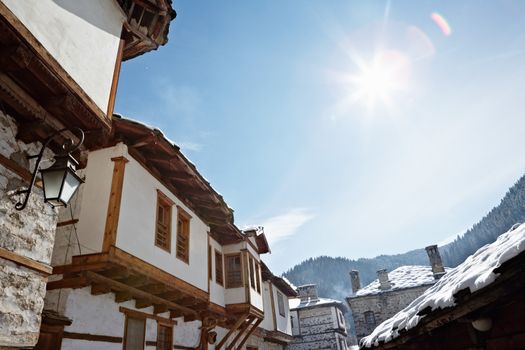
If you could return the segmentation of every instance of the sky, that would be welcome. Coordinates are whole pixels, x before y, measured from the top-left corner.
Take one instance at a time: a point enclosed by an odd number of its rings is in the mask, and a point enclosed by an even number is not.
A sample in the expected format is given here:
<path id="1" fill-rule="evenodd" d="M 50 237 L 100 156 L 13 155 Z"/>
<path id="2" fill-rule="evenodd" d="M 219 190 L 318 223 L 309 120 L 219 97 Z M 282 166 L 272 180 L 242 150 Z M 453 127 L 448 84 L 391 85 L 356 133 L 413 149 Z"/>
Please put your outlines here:
<path id="1" fill-rule="evenodd" d="M 170 140 L 174 140 L 235 211 L 235 222 L 240 228 L 250 225 L 263 225 L 273 251 L 263 258 L 274 272 L 281 273 L 307 258 L 323 255 L 356 258 L 398 253 L 448 241 L 482 218 L 504 195 L 507 189 L 524 173 L 525 97 L 525 2 L 517 1 L 341 1 L 272 0 L 262 1 L 172 1 L 178 17 L 171 24 L 168 45 L 122 64 L 115 112 L 160 128 Z"/>

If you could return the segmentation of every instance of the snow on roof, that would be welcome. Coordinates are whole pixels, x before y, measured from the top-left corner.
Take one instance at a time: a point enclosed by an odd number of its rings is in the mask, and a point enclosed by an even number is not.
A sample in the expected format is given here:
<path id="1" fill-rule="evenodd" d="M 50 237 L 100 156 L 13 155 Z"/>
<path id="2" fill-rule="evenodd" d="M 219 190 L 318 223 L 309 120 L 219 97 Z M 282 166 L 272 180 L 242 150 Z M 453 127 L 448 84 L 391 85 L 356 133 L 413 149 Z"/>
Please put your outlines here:
<path id="1" fill-rule="evenodd" d="M 281 275 L 280 278 L 282 278 L 292 289 L 297 290 L 297 287 L 283 275 Z"/>
<path id="2" fill-rule="evenodd" d="M 455 305 L 454 295 L 458 292 L 467 288 L 473 293 L 491 284 L 499 276 L 493 271 L 507 261 L 513 258 L 525 250 L 525 223 L 518 227 L 503 234 L 494 242 L 482 247 L 457 267 L 447 272 L 442 278 L 405 308 L 389 319 L 380 324 L 371 334 L 361 340 L 361 347 L 368 347 L 376 346 L 381 342 L 388 342 L 399 336 L 399 330 L 408 330 L 414 328 L 424 316 L 418 316 L 421 311 L 428 308 L 432 310 L 448 308 Z"/>
<path id="3" fill-rule="evenodd" d="M 289 306 L 291 310 L 296 309 L 309 308 L 319 306 L 328 306 L 334 304 L 343 306 L 342 302 L 337 300 L 326 298 L 309 298 L 306 300 L 302 300 L 299 298 L 289 299 Z"/>
<path id="4" fill-rule="evenodd" d="M 366 286 L 357 291 L 354 296 L 350 296 L 350 298 L 377 294 L 394 290 L 417 287 L 432 284 L 436 282 L 434 275 L 430 266 L 402 266 L 388 273 L 389 280 L 392 286 L 390 289 L 384 290 L 380 289 L 380 284 L 378 278 Z M 446 272 L 450 271 L 450 268 L 445 268 Z"/>

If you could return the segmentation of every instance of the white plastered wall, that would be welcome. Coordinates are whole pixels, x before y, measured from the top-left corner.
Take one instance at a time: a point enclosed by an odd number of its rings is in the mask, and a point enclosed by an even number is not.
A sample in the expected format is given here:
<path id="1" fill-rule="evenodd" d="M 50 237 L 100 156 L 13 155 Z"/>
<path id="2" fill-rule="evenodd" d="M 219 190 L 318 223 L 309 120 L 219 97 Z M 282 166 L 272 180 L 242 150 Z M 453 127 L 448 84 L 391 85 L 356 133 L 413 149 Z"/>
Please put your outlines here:
<path id="1" fill-rule="evenodd" d="M 291 328 L 290 315 L 290 311 L 287 296 L 274 285 L 273 287 L 274 293 L 273 298 L 274 298 L 276 317 L 276 322 L 277 330 L 284 333 L 291 335 L 292 330 Z M 284 316 L 280 315 L 278 308 L 278 290 L 283 296 L 284 312 Z"/>
<path id="2" fill-rule="evenodd" d="M 262 284 L 263 301 L 264 313 L 264 318 L 260 326 L 265 329 L 270 331 L 274 330 L 272 310 L 271 303 L 272 296 L 270 290 L 270 283 L 266 281 L 263 281 Z"/>
<path id="3" fill-rule="evenodd" d="M 82 1 L 60 0 L 1 0 L 36 38 L 42 45 L 98 106 L 106 114 L 122 27 L 125 16 L 115 0 L 96 0 Z"/>
<path id="4" fill-rule="evenodd" d="M 128 156 L 129 161 L 126 165 L 122 195 L 116 245 L 123 250 L 189 283 L 204 291 L 208 291 L 207 247 L 209 227 L 179 199 L 175 196 L 132 157 Z M 156 246 L 154 242 L 157 198 L 157 190 L 159 190 L 174 202 L 172 209 L 171 250 L 170 253 Z M 191 216 L 190 225 L 189 264 L 176 257 L 176 241 L 177 205 Z"/>
<path id="5" fill-rule="evenodd" d="M 121 143 L 116 146 L 95 151 L 89 153 L 87 165 L 83 172 L 87 181 L 82 186 L 82 190 L 79 194 L 80 208 L 77 226 L 78 237 L 84 254 L 88 253 L 101 252 L 111 186 L 114 163 L 110 158 L 122 156 L 127 156 L 126 146 Z"/>

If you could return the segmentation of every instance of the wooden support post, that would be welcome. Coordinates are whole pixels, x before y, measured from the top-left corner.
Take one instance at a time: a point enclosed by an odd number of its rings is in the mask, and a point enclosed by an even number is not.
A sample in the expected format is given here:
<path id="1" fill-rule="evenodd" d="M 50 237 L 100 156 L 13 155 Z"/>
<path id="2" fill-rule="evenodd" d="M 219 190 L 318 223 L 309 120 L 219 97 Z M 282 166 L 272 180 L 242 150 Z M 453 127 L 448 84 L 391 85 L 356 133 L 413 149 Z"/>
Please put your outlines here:
<path id="1" fill-rule="evenodd" d="M 249 337 L 255 330 L 262 321 L 264 319 L 260 318 L 253 324 L 253 325 L 250 329 L 246 334 L 239 345 L 236 348 L 236 350 L 240 350 L 248 339 Z"/>
<path id="2" fill-rule="evenodd" d="M 123 186 L 125 166 L 128 161 L 125 157 L 117 157 L 111 159 L 114 163 L 114 167 L 109 199 L 103 242 L 102 248 L 102 252 L 108 252 L 111 246 L 115 245 L 116 241 L 117 230 L 119 217 Z"/>
<path id="3" fill-rule="evenodd" d="M 215 350 L 220 350 L 223 345 L 225 344 L 228 339 L 242 324 L 246 319 L 248 316 L 248 314 L 243 314 L 236 322 L 234 325 L 215 347 Z"/>
<path id="4" fill-rule="evenodd" d="M 249 315 L 247 319 L 240 329 L 238 333 L 231 342 L 226 349 L 227 350 L 232 350 L 236 343 L 240 338 L 249 326 L 253 321 L 255 316 Z"/>

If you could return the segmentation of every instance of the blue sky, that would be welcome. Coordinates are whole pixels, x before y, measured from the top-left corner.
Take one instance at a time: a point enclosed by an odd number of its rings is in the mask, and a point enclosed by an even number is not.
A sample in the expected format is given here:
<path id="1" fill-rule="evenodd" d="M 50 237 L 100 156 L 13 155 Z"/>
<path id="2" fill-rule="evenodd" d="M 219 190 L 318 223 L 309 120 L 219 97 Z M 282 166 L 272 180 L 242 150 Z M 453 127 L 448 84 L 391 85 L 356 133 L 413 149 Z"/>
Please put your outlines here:
<path id="1" fill-rule="evenodd" d="M 525 80 L 525 3 L 518 1 L 485 2 L 479 1 L 286 1 L 173 1 L 178 16 L 171 26 L 168 45 L 123 64 L 115 111 L 160 128 L 177 143 L 235 211 L 235 223 L 240 225 L 264 224 L 273 252 L 265 258 L 271 268 L 280 273 L 310 256 L 327 255 L 355 258 L 402 252 L 446 240 L 468 228 L 497 204 L 507 190 L 525 171 L 523 136 L 525 132 L 524 102 Z M 438 13 L 449 23 L 450 35 L 431 18 L 432 13 Z"/>

